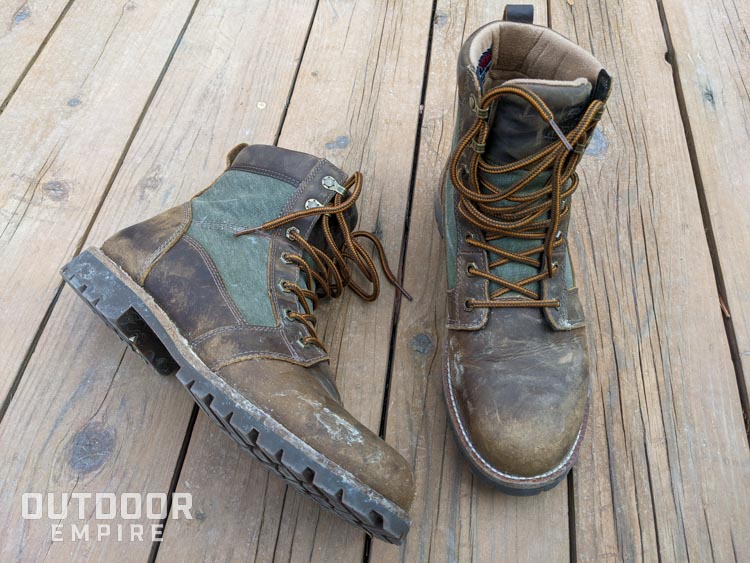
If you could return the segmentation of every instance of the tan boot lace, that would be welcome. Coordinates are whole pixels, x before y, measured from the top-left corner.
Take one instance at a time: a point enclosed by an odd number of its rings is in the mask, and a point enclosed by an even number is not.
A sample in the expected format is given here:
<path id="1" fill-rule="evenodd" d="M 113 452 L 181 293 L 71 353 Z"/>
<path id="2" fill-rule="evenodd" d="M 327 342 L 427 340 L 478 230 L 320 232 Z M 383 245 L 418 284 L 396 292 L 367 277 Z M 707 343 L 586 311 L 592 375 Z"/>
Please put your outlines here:
<path id="1" fill-rule="evenodd" d="M 389 267 L 382 244 L 374 234 L 364 231 L 351 231 L 344 215 L 356 202 L 361 193 L 363 183 L 361 172 L 355 172 L 343 185 L 346 196 L 339 193 L 327 205 L 293 212 L 257 227 L 236 232 L 234 236 L 241 236 L 263 230 L 272 230 L 305 217 L 320 216 L 324 235 L 332 256 L 306 241 L 295 226 L 287 229 L 287 237 L 301 246 L 315 264 L 315 269 L 299 254 L 284 253 L 282 260 L 299 265 L 306 278 L 306 287 L 287 281 L 282 283 L 283 290 L 295 293 L 305 312 L 286 311 L 287 317 L 304 324 L 310 335 L 301 341 L 306 345 L 313 345 L 325 349 L 315 330 L 317 320 L 312 311 L 317 307 L 320 297 L 339 297 L 348 285 L 359 297 L 368 302 L 376 300 L 380 292 L 380 280 L 372 257 L 357 239 L 365 238 L 373 243 L 386 277 L 409 301 L 412 297 L 403 289 Z M 355 263 L 372 287 L 369 291 L 353 280 L 349 265 L 350 261 Z M 336 218 L 343 237 L 343 244 L 338 249 L 330 224 L 332 215 Z"/>
<path id="2" fill-rule="evenodd" d="M 458 144 L 452 156 L 450 167 L 450 177 L 453 185 L 459 194 L 458 211 L 469 222 L 484 231 L 484 242 L 467 236 L 467 244 L 500 256 L 489 263 L 487 271 L 480 270 L 473 263 L 467 270 L 469 275 L 482 277 L 501 286 L 489 294 L 489 300 L 467 300 L 466 308 L 543 307 L 559 307 L 559 300 L 544 299 L 526 286 L 553 276 L 559 267 L 552 260 L 553 250 L 565 242 L 559 230 L 560 223 L 569 213 L 569 206 L 563 203 L 577 188 L 579 181 L 575 169 L 582 156 L 588 141 L 603 111 L 604 103 L 599 100 L 592 101 L 575 128 L 566 135 L 557 127 L 552 110 L 533 92 L 520 86 L 501 86 L 488 91 L 473 107 L 478 118 Z M 559 139 L 535 153 L 515 162 L 499 166 L 491 165 L 482 158 L 489 131 L 488 115 L 491 103 L 504 95 L 519 96 L 529 103 L 554 130 Z M 542 261 L 533 257 L 541 252 L 546 259 L 547 267 L 538 273 L 514 283 L 491 273 L 494 268 L 513 262 L 529 265 L 541 270 Z M 529 173 L 505 191 L 490 183 L 482 175 L 502 174 L 528 168 Z M 489 244 L 506 237 L 541 241 L 539 245 L 521 252 L 511 252 Z M 520 191 L 546 170 L 551 170 L 550 179 L 536 191 L 519 195 Z M 474 152 L 467 167 L 459 167 L 460 156 L 470 147 Z M 524 297 L 516 299 L 499 299 L 508 292 L 515 292 Z M 463 180 L 468 175 L 468 186 Z M 507 204 L 498 207 L 499 201 Z"/>

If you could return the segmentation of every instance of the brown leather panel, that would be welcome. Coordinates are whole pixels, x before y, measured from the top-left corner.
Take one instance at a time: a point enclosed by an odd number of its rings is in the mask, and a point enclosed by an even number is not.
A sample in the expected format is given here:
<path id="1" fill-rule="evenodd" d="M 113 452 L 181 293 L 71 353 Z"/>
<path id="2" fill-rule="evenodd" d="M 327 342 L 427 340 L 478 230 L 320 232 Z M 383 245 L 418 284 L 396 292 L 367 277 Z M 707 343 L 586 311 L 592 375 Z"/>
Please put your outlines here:
<path id="1" fill-rule="evenodd" d="M 233 160 L 230 169 L 244 170 L 263 175 L 267 175 L 287 182 L 293 185 L 297 185 L 304 181 L 312 169 L 321 159 L 309 154 L 283 149 L 270 145 L 251 145 L 242 149 Z"/>
<path id="2" fill-rule="evenodd" d="M 455 283 L 455 288 L 448 291 L 448 300 L 447 321 L 449 328 L 457 330 L 479 330 L 487 323 L 488 313 L 487 309 L 466 309 L 465 304 L 466 299 L 484 300 L 488 298 L 488 281 L 482 277 L 466 275 L 468 264 L 474 262 L 479 270 L 488 270 L 487 254 L 465 242 L 468 235 L 476 240 L 484 240 L 481 230 L 462 219 L 456 208 L 458 197 L 454 191 L 454 197 L 450 198 L 442 196 L 443 206 L 452 205 L 456 219 L 456 245 L 457 253 Z M 474 73 L 464 66 L 468 58 L 462 56 L 459 60 L 458 86 L 460 99 L 467 102 L 459 105 L 456 125 L 458 138 L 462 137 L 473 122 L 474 116 L 471 112 L 468 101 L 470 93 L 479 98 L 479 87 Z M 444 191 L 451 175 L 446 170 L 442 179 L 440 189 Z M 462 165 L 468 165 L 469 150 L 461 158 Z M 466 68 L 465 73 L 460 70 Z"/>
<path id="3" fill-rule="evenodd" d="M 129 227 L 120 231 L 102 244 L 101 250 L 115 262 L 137 282 L 142 285 L 145 278 L 153 264 L 171 247 L 187 229 L 190 223 L 190 205 L 187 203 L 168 210 L 148 220 Z"/>
<path id="4" fill-rule="evenodd" d="M 152 269 L 143 286 L 175 323 L 184 337 L 189 341 L 215 328 L 242 322 L 242 317 L 223 286 L 220 276 L 207 253 L 199 251 L 200 245 L 186 235 L 174 245 Z"/>
<path id="5" fill-rule="evenodd" d="M 585 318 L 577 287 L 568 288 L 566 284 L 566 270 L 569 266 L 567 256 L 568 249 L 566 242 L 553 251 L 552 260 L 558 264 L 558 272 L 551 278 L 542 280 L 542 299 L 557 299 L 560 303 L 559 308 L 544 308 L 545 316 L 552 328 L 556 330 L 568 330 L 581 329 L 585 327 Z M 541 267 L 547 268 L 546 259 Z M 563 229 L 567 231 L 567 224 Z"/>
<path id="6" fill-rule="evenodd" d="M 275 359 L 283 360 L 302 365 L 310 365 L 327 359 L 328 355 L 314 347 L 304 347 L 298 340 L 305 335 L 300 322 L 285 320 L 281 326 L 274 327 L 252 326 L 238 324 L 219 326 L 191 342 L 192 346 L 208 366 L 213 370 L 217 370 L 229 364 L 253 358 Z M 290 339 L 290 333 L 300 336 Z"/>
<path id="7" fill-rule="evenodd" d="M 375 434 L 360 423 L 335 400 L 321 383 L 322 379 L 332 379 L 327 361 L 306 369 L 283 362 L 264 360 L 250 360 L 226 366 L 218 374 L 249 400 L 269 414 L 290 431 L 302 438 L 312 447 L 335 463 L 354 474 L 363 482 L 402 508 L 408 510 L 414 497 L 415 487 L 411 469 L 405 459 Z"/>
<path id="8" fill-rule="evenodd" d="M 583 422 L 588 393 L 588 366 L 584 331 L 556 331 L 551 329 L 539 308 L 492 310 L 487 326 L 481 331 L 449 331 L 447 344 L 448 384 L 453 390 L 446 395 L 448 406 L 468 435 L 470 443 L 465 446 L 475 449 L 488 464 L 507 474 L 526 477 L 544 474 L 560 464 L 573 447 Z"/>

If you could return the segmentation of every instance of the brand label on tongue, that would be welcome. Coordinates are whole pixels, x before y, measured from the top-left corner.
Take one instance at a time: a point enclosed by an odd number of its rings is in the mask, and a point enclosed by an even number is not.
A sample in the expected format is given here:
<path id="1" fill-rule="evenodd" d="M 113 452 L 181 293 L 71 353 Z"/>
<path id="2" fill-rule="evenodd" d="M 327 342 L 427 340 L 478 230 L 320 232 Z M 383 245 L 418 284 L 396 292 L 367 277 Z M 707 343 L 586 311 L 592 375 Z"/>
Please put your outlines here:
<path id="1" fill-rule="evenodd" d="M 490 66 L 492 59 L 492 47 L 490 46 L 481 56 L 479 60 L 478 64 L 476 68 L 476 73 L 479 81 L 480 87 L 483 86 L 484 81 Z"/>

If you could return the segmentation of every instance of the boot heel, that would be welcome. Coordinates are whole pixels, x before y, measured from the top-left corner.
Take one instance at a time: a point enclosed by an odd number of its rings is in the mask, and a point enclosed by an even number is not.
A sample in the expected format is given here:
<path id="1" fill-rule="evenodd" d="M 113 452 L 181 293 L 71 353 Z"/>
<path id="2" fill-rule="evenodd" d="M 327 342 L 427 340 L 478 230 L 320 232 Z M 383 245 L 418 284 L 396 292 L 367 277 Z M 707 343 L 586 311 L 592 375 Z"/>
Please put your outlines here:
<path id="1" fill-rule="evenodd" d="M 139 307 L 144 307 L 141 300 L 103 263 L 88 250 L 76 257 L 60 270 L 64 280 L 89 306 L 127 345 L 160 374 L 165 375 L 175 374 L 179 367 L 167 349 L 138 311 Z"/>

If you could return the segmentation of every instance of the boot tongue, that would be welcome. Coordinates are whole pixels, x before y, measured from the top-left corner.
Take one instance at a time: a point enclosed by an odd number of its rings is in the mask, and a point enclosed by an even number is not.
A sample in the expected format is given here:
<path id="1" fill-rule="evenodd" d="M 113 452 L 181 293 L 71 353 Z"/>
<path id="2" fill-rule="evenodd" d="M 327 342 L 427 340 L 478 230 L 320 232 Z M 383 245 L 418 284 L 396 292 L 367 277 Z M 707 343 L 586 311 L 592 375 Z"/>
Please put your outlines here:
<path id="1" fill-rule="evenodd" d="M 558 136 L 529 103 L 516 96 L 504 96 L 497 102 L 484 156 L 491 163 L 501 165 L 517 161 L 538 151 L 556 140 Z M 503 85 L 521 85 L 535 92 L 549 107 L 562 131 L 566 133 L 575 127 L 590 99 L 592 86 L 588 80 L 583 78 L 573 81 L 562 81 L 519 79 L 509 80 Z M 531 266 L 515 262 L 511 262 L 490 270 L 494 275 L 516 282 L 536 274 L 538 270 Z M 520 253 L 537 246 L 540 241 L 508 237 L 491 243 L 508 251 Z M 500 175 L 487 175 L 485 179 L 505 191 L 526 175 L 525 169 Z M 545 171 L 521 191 L 519 195 L 531 193 L 543 186 L 549 178 L 549 172 Z M 540 287 L 538 282 L 525 286 L 538 294 Z M 516 292 L 507 293 L 508 299 L 521 297 Z M 489 291 L 494 291 L 500 287 L 491 281 Z M 542 255 L 538 254 L 532 258 L 540 259 Z M 509 204 L 500 202 L 500 206 Z"/>
<path id="2" fill-rule="evenodd" d="M 507 95 L 495 102 L 496 107 L 492 124 L 488 137 L 485 158 L 493 164 L 500 165 L 516 161 L 536 152 L 558 139 L 556 134 L 529 103 L 517 96 Z M 518 85 L 533 91 L 548 105 L 562 131 L 567 133 L 577 124 L 589 101 L 592 89 L 591 83 L 586 78 L 580 78 L 574 81 L 565 81 L 522 79 L 507 80 L 502 86 Z"/>

